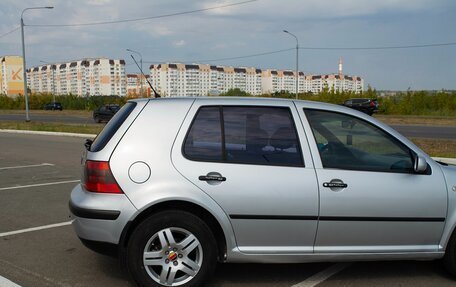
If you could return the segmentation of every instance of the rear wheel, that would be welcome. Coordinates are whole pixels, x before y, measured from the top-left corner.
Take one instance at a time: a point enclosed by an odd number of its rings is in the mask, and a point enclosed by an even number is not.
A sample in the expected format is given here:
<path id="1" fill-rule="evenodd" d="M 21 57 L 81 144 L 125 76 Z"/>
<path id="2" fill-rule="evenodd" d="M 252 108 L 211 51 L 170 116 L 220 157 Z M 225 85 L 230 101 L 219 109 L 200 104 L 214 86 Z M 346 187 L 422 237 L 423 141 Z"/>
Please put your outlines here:
<path id="1" fill-rule="evenodd" d="M 215 269 L 216 263 L 216 242 L 210 229 L 201 219 L 190 213 L 181 211 L 163 211 L 148 218 L 135 229 L 127 246 L 127 268 L 139 286 L 200 286 L 211 276 Z"/>
<path id="2" fill-rule="evenodd" d="M 443 264 L 446 269 L 450 273 L 454 276 L 456 276 L 456 231 L 454 231 L 447 245 L 447 246 L 444 257 L 443 258 Z"/>

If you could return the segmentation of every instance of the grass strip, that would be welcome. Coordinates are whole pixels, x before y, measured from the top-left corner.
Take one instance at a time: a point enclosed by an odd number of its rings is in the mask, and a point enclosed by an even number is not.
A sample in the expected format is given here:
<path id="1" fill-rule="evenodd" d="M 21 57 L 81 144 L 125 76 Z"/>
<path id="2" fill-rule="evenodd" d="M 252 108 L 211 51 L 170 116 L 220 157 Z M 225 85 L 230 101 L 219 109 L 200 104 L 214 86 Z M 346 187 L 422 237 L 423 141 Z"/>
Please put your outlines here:
<path id="1" fill-rule="evenodd" d="M 30 122 L 4 121 L 0 121 L 0 129 L 28 130 L 35 131 L 63 132 L 93 134 L 97 134 L 103 129 L 104 125 L 90 124 L 85 125 L 71 124 L 56 123 L 38 122 Z"/>

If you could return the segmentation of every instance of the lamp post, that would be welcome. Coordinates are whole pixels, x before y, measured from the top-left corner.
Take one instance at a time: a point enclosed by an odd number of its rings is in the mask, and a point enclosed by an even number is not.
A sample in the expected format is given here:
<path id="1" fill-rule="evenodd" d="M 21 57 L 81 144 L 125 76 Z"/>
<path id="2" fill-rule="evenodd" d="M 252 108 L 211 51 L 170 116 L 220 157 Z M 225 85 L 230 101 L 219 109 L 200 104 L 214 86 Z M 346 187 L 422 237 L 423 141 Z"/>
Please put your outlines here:
<path id="1" fill-rule="evenodd" d="M 286 30 L 284 30 L 282 31 L 292 36 L 296 39 L 296 99 L 298 99 L 298 91 L 299 85 L 298 87 L 299 80 L 298 63 L 298 57 L 299 53 L 298 52 L 299 48 L 298 37 Z"/>
<path id="2" fill-rule="evenodd" d="M 32 7 L 26 8 L 22 10 L 20 22 L 21 26 L 21 31 L 22 47 L 23 67 L 23 72 L 24 92 L 25 101 L 26 115 L 26 122 L 30 122 L 29 112 L 28 97 L 27 83 L 26 62 L 25 49 L 24 30 L 24 26 L 23 15 L 25 11 L 35 9 L 52 9 L 55 7 L 50 6 L 47 6 L 43 7 Z"/>
<path id="3" fill-rule="evenodd" d="M 50 65 L 50 67 L 52 71 L 52 89 L 53 99 L 53 103 L 55 103 L 55 71 L 56 67 L 55 64 L 49 63 L 50 62 L 41 61 L 40 62 Z"/>
<path id="4" fill-rule="evenodd" d="M 142 54 L 140 52 L 129 49 L 126 49 L 127 51 L 135 53 L 139 55 L 140 57 L 140 65 L 141 69 L 140 73 L 141 71 L 140 78 L 140 97 L 143 97 L 143 93 L 142 95 L 143 89 L 143 83 L 144 79 L 142 78 L 143 74 L 143 65 Z"/>

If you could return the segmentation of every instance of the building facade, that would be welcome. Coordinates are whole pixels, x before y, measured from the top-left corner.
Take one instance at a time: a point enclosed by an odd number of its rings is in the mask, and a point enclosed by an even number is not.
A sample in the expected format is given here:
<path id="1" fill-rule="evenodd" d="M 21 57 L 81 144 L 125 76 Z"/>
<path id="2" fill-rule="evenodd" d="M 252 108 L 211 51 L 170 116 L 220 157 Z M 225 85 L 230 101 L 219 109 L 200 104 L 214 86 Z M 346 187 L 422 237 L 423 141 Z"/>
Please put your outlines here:
<path id="1" fill-rule="evenodd" d="M 115 60 L 103 58 L 97 59 L 85 59 L 63 63 L 48 64 L 32 68 L 27 70 L 27 77 L 28 85 L 32 92 L 37 93 L 53 93 L 61 95 L 71 94 L 81 96 L 125 96 L 127 92 L 127 82 L 125 72 L 125 60 Z"/>
<path id="2" fill-rule="evenodd" d="M 262 86 L 262 94 L 271 94 L 277 92 L 281 92 L 285 91 L 295 93 L 296 89 L 296 71 L 289 71 L 275 70 L 267 69 L 262 72 L 262 80 L 261 78 Z M 305 91 L 305 80 L 303 72 L 298 72 L 299 75 L 298 80 L 298 92 L 301 93 Z"/>
<path id="3" fill-rule="evenodd" d="M 156 87 L 159 94 L 166 97 L 187 96 L 200 96 L 217 95 L 225 93 L 231 89 L 238 88 L 253 95 L 261 95 L 262 91 L 261 86 L 261 70 L 253 68 L 239 68 L 201 64 L 164 63 L 150 66 L 150 70 L 152 85 Z"/>
<path id="4" fill-rule="evenodd" d="M 145 77 L 141 74 L 127 74 L 126 77 L 126 84 L 127 96 L 130 97 L 150 97 L 151 93 L 151 89 L 147 81 L 147 80 L 151 80 L 149 75 L 145 75 Z M 141 82 L 142 80 L 142 84 L 141 86 Z"/>
<path id="5" fill-rule="evenodd" d="M 363 90 L 364 82 L 362 78 L 357 76 L 351 76 L 340 74 L 329 74 L 325 75 L 305 75 L 305 92 L 318 93 L 325 89 L 342 92 L 343 91 L 351 91 L 357 93 L 361 93 Z"/>
<path id="6" fill-rule="evenodd" d="M 4 94 L 8 96 L 16 96 L 20 94 L 24 95 L 23 67 L 23 61 L 22 57 L 18 56 L 2 56 L 0 59 L 0 94 Z"/>
<path id="7" fill-rule="evenodd" d="M 151 81 L 153 86 L 156 88 L 159 94 L 165 97 L 188 96 L 200 96 L 217 95 L 225 93 L 231 89 L 237 88 L 252 95 L 272 94 L 278 92 L 286 92 L 295 93 L 296 89 L 296 72 L 288 70 L 278 70 L 270 69 L 262 70 L 254 68 L 219 66 L 200 64 L 163 63 L 150 66 Z M 339 62 L 339 74 L 313 75 L 306 75 L 302 72 L 298 72 L 298 92 L 303 93 L 308 92 L 317 93 L 326 88 L 338 91 L 351 91 L 357 93 L 362 92 L 364 84 L 362 77 L 342 75 L 342 61 Z"/>

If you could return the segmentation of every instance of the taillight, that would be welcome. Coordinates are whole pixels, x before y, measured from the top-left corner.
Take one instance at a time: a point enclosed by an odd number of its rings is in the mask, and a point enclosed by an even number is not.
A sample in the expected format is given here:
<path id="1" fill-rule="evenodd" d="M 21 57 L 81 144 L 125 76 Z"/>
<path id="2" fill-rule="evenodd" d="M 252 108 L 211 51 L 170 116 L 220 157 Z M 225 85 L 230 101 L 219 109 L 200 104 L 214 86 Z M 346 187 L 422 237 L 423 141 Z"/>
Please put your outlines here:
<path id="1" fill-rule="evenodd" d="M 109 162 L 101 161 L 95 161 L 87 160 L 85 164 L 83 185 L 86 190 L 91 192 L 104 193 L 114 193 L 119 194 L 123 193 L 120 187 L 117 183 L 111 171 L 109 166 Z"/>
<path id="2" fill-rule="evenodd" d="M 370 104 L 371 108 L 372 107 L 376 106 L 375 102 L 373 101 L 371 101 Z"/>

